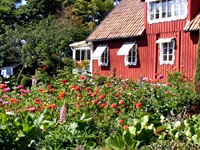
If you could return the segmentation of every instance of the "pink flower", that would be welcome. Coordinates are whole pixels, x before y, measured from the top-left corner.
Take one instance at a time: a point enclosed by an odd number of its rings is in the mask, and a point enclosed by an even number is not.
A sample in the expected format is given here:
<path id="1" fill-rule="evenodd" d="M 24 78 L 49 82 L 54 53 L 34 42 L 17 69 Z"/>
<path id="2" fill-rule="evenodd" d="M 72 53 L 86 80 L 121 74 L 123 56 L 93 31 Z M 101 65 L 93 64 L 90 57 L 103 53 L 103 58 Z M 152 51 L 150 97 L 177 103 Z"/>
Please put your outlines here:
<path id="1" fill-rule="evenodd" d="M 21 92 L 25 93 L 29 93 L 31 91 L 29 90 L 25 90 L 25 89 Z"/>
<path id="2" fill-rule="evenodd" d="M 36 108 L 34 107 L 30 107 L 29 110 L 31 112 L 35 112 L 36 110 Z"/>
<path id="3" fill-rule="evenodd" d="M 5 105 L 10 103 L 8 101 L 4 101 L 3 103 L 2 101 L 2 105 Z"/>
<path id="4" fill-rule="evenodd" d="M 11 90 L 10 89 L 9 87 L 4 89 L 3 88 L 3 92 L 7 92 Z"/>
<path id="5" fill-rule="evenodd" d="M 4 99 L 8 97 L 7 95 L 3 95 L 2 98 Z"/>
<path id="6" fill-rule="evenodd" d="M 19 85 L 15 88 L 20 89 L 24 87 L 21 85 Z"/>
<path id="7" fill-rule="evenodd" d="M 66 118 L 66 113 L 67 109 L 66 108 L 65 103 L 64 103 L 60 111 L 60 116 L 59 121 L 60 119 L 60 124 L 63 124 Z"/>

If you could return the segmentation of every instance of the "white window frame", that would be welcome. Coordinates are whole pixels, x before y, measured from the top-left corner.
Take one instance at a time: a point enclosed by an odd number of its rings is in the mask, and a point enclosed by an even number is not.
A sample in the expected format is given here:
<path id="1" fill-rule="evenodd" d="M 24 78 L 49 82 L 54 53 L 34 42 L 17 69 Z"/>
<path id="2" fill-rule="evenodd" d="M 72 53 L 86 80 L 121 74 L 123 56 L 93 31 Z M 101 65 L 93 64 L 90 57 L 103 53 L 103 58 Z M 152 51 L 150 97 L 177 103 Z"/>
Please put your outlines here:
<path id="1" fill-rule="evenodd" d="M 155 42 L 159 44 L 160 51 L 160 55 L 159 59 L 160 61 L 160 65 L 166 64 L 164 65 L 170 64 L 168 65 L 173 65 L 175 60 L 175 42 L 174 38 L 168 38 L 164 39 L 160 39 Z M 164 59 L 164 55 L 167 57 L 165 61 Z M 172 56 L 171 60 L 169 60 L 171 55 L 171 58 Z M 171 52 L 170 54 L 170 50 L 171 48 Z M 164 53 L 165 51 L 165 54 Z"/>
<path id="2" fill-rule="evenodd" d="M 101 66 L 108 66 L 109 60 L 109 47 L 106 45 L 101 45 L 97 46 L 97 47 L 92 55 L 92 58 L 93 60 L 96 59 L 98 60 L 98 65 Z"/>
<path id="3" fill-rule="evenodd" d="M 188 14 L 188 0 L 146 0 L 148 9 L 147 12 L 147 19 L 149 24 L 163 22 L 177 20 L 182 19 L 186 19 L 186 18 Z M 169 17 L 168 15 L 171 11 L 171 15 Z M 153 14 L 153 19 L 151 19 L 151 17 Z M 151 6 L 153 6 L 152 8 L 151 10 Z"/>
<path id="4" fill-rule="evenodd" d="M 103 52 L 100 59 L 98 61 L 99 66 L 108 66 L 109 60 L 109 49 L 107 45 L 106 48 Z"/>
<path id="5" fill-rule="evenodd" d="M 138 47 L 136 42 L 132 43 L 124 43 L 117 53 L 117 55 L 124 55 L 124 62 L 125 66 L 136 66 L 137 64 L 137 47 Z M 129 60 L 130 57 L 130 62 Z"/>

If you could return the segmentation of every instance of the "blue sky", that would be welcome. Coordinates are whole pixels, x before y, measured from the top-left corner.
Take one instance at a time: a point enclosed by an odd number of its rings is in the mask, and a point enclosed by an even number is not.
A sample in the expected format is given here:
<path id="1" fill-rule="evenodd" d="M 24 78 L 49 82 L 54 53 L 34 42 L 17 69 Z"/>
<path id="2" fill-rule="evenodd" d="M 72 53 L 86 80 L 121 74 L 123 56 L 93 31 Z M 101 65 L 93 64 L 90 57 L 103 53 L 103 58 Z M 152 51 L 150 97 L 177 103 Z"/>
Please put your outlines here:
<path id="1" fill-rule="evenodd" d="M 22 0 L 22 5 L 26 4 L 26 1 L 24 0 Z"/>

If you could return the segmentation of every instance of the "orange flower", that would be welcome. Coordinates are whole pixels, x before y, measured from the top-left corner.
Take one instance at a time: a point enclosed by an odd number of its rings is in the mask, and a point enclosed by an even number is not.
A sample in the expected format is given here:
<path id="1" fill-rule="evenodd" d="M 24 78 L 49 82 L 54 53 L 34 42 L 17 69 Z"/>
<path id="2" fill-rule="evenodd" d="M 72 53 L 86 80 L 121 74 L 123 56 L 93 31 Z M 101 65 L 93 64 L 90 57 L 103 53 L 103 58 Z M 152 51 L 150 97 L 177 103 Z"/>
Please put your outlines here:
<path id="1" fill-rule="evenodd" d="M 52 84 L 48 84 L 47 86 L 48 88 L 52 88 L 54 86 Z"/>
<path id="2" fill-rule="evenodd" d="M 54 90 L 56 89 L 53 88 L 49 89 L 49 92 L 54 92 Z"/>
<path id="3" fill-rule="evenodd" d="M 137 108 L 141 108 L 142 107 L 142 103 L 141 102 L 137 102 L 139 103 L 136 103 L 135 107 Z"/>
<path id="4" fill-rule="evenodd" d="M 66 94 L 66 93 L 62 91 L 58 93 L 58 96 L 60 96 L 64 97 Z"/>
<path id="5" fill-rule="evenodd" d="M 128 125 L 124 125 L 123 128 L 125 131 L 128 127 Z"/>
<path id="6" fill-rule="evenodd" d="M 101 103 L 100 106 L 102 108 L 106 107 L 106 104 L 105 103 Z"/>
<path id="7" fill-rule="evenodd" d="M 21 101 L 18 100 L 13 98 L 10 98 L 9 101 L 10 102 L 13 104 L 15 104 Z"/>

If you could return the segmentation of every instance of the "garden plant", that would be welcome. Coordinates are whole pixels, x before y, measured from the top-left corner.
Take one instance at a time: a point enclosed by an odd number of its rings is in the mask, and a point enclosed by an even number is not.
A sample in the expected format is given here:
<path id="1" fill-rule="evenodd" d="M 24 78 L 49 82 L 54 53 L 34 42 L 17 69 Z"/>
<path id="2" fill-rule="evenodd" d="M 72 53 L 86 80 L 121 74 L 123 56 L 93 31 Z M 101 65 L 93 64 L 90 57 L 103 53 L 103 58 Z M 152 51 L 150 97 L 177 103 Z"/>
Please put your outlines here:
<path id="1" fill-rule="evenodd" d="M 65 66 L 64 70 L 58 70 L 57 77 L 49 77 L 47 73 L 42 69 L 38 69 L 37 78 L 40 80 L 36 86 L 26 87 L 22 85 L 10 84 L 12 87 L 4 83 L 0 83 L 0 147 L 4 150 L 36 149 L 41 150 L 97 150 L 107 150 L 160 149 L 200 149 L 200 131 L 199 100 L 195 93 L 193 81 L 185 75 L 183 69 L 178 71 L 175 67 L 168 74 L 168 79 L 166 83 L 162 81 L 163 75 L 158 75 L 157 80 L 151 80 L 145 77 L 141 77 L 137 79 L 123 79 L 123 77 L 108 77 L 90 76 L 86 74 L 72 74 L 69 68 Z"/>

